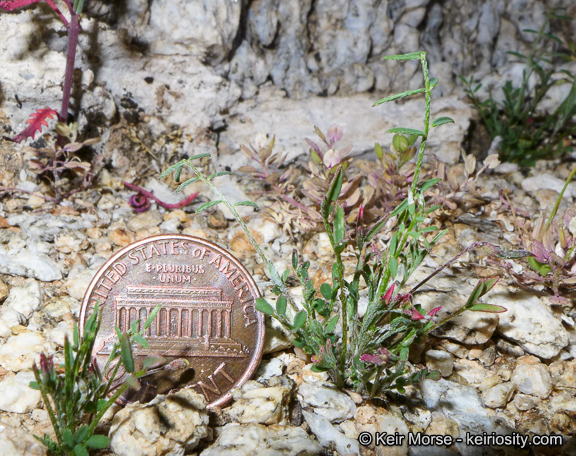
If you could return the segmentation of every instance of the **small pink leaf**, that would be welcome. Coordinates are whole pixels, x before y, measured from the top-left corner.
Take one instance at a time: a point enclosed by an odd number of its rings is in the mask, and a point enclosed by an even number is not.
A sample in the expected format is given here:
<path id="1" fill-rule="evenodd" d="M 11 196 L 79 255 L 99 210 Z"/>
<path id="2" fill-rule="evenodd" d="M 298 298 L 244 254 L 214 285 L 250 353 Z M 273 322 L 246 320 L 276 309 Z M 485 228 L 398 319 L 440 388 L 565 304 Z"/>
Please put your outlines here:
<path id="1" fill-rule="evenodd" d="M 36 133 L 41 130 L 43 126 L 48 126 L 47 119 L 58 115 L 56 110 L 46 108 L 42 109 L 38 109 L 36 112 L 32 113 L 26 123 L 29 124 L 22 132 L 13 138 L 13 141 L 19 143 L 28 138 L 32 138 L 33 139 Z"/>

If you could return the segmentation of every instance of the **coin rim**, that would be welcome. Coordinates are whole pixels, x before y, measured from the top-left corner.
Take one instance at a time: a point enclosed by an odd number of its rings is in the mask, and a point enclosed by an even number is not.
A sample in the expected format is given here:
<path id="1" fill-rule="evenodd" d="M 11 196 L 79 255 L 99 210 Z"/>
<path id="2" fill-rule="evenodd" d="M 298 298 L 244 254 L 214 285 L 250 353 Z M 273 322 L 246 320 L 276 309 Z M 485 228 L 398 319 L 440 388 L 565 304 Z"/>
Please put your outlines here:
<path id="1" fill-rule="evenodd" d="M 219 252 L 235 262 L 237 267 L 242 271 L 248 280 L 247 281 L 255 293 L 255 300 L 261 297 L 259 289 L 253 277 L 241 262 L 233 255 L 213 242 L 194 236 L 183 234 L 176 234 L 170 235 L 163 234 L 148 237 L 135 242 L 124 247 L 113 255 L 100 267 L 88 286 L 83 298 L 79 315 L 79 328 L 80 336 L 83 336 L 84 328 L 84 322 L 91 294 L 97 283 L 106 270 L 116 261 L 127 252 L 143 244 L 147 244 L 154 241 L 164 239 L 180 239 L 202 244 Z M 217 400 L 207 404 L 207 408 L 219 407 L 225 405 L 231 400 L 232 396 L 231 390 L 240 387 L 253 376 L 260 363 L 264 346 L 266 332 L 264 314 L 256 310 L 258 317 L 258 328 L 262 336 L 258 338 L 252 359 L 247 369 L 228 392 Z"/>

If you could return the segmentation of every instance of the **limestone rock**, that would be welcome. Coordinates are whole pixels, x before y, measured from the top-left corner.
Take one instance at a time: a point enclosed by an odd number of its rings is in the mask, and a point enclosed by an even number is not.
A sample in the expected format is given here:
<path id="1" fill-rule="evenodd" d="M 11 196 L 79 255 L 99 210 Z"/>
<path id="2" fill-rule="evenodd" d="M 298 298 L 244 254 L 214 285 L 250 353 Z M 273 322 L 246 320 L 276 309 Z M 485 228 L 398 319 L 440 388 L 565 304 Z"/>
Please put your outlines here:
<path id="1" fill-rule="evenodd" d="M 451 355 L 445 351 L 439 350 L 428 350 L 426 353 L 426 364 L 429 369 L 438 370 L 440 371 L 443 377 L 447 377 L 451 375 L 454 367 L 454 361 Z"/>
<path id="2" fill-rule="evenodd" d="M 300 427 L 280 426 L 267 426 L 256 424 L 240 425 L 231 423 L 217 430 L 219 435 L 215 443 L 200 453 L 200 456 L 218 456 L 222 455 L 233 456 L 248 456 L 264 454 L 283 456 L 315 456 L 321 453 L 323 447 L 315 441 Z"/>
<path id="3" fill-rule="evenodd" d="M 45 446 L 39 442 L 33 436 L 22 429 L 19 429 L 0 422 L 0 456 L 47 456 L 47 450 Z"/>
<path id="4" fill-rule="evenodd" d="M 230 408 L 226 410 L 227 415 L 234 421 L 242 424 L 251 423 L 285 425 L 289 423 L 289 405 L 291 393 L 290 389 L 282 386 L 266 387 L 255 381 L 249 381 L 238 390 L 233 391 L 232 395 L 235 401 Z"/>
<path id="5" fill-rule="evenodd" d="M 15 215 L 8 218 L 8 223 L 13 226 L 18 225 L 26 235 L 26 236 L 34 240 L 39 240 L 47 242 L 53 242 L 57 237 L 65 232 L 83 229 L 91 227 L 92 223 L 86 220 L 76 217 L 64 216 L 60 216 L 49 214 L 33 215 L 35 214 L 23 213 L 25 214 Z"/>
<path id="6" fill-rule="evenodd" d="M 491 408 L 499 408 L 504 407 L 509 400 L 510 400 L 515 389 L 515 384 L 510 382 L 499 384 L 489 389 L 483 393 L 483 397 L 485 405 Z"/>
<path id="7" fill-rule="evenodd" d="M 43 253 L 37 253 L 27 249 L 22 249 L 16 252 L 7 253 L 6 251 L 0 249 L 0 273 L 18 276 L 31 277 L 41 281 L 48 282 L 62 279 L 62 273 L 59 268 L 50 257 Z"/>
<path id="8" fill-rule="evenodd" d="M 33 312 L 39 309 L 41 302 L 41 290 L 38 282 L 32 279 L 28 279 L 23 286 L 11 288 L 7 299 L 0 310 L 0 314 L 5 323 L 10 327 L 20 324 L 25 325 L 27 321 L 31 316 Z"/>
<path id="9" fill-rule="evenodd" d="M 315 384 L 303 383 L 298 389 L 298 397 L 303 407 L 312 407 L 315 413 L 327 419 L 332 422 L 340 422 L 352 417 L 356 411 L 356 406 L 350 396 L 342 392 L 332 388 Z"/>
<path id="10" fill-rule="evenodd" d="M 520 392 L 536 396 L 542 399 L 544 399 L 548 397 L 552 391 L 553 386 L 551 377 L 547 366 L 541 363 L 534 357 L 526 357 L 529 362 L 523 363 L 519 363 L 513 373 L 511 380 L 516 386 Z"/>
<path id="11" fill-rule="evenodd" d="M 34 332 L 23 332 L 9 337 L 5 344 L 0 346 L 0 365 L 8 370 L 17 371 L 31 369 L 37 355 L 44 350 L 45 339 L 41 334 Z"/>
<path id="12" fill-rule="evenodd" d="M 161 214 L 156 210 L 149 210 L 133 217 L 128 221 L 127 225 L 128 229 L 135 232 L 140 230 L 149 228 L 157 226 L 163 222 L 163 218 Z"/>
<path id="13" fill-rule="evenodd" d="M 332 425 L 328 419 L 315 413 L 309 412 L 304 410 L 303 413 L 304 418 L 309 425 L 312 432 L 318 439 L 322 446 L 335 449 L 338 453 L 343 455 L 352 454 L 359 454 L 359 445 L 357 440 L 348 437 L 341 433 Z"/>
<path id="14" fill-rule="evenodd" d="M 202 396 L 190 390 L 182 390 L 173 395 L 160 395 L 147 404 L 134 403 L 129 405 L 115 415 L 109 434 L 113 451 L 120 456 L 132 456 L 181 455 L 197 446 L 201 440 L 209 436 L 208 419 L 205 409 L 206 403 Z"/>
<path id="15" fill-rule="evenodd" d="M 508 339 L 516 342 L 529 353 L 547 359 L 554 357 L 568 344 L 569 340 L 568 334 L 560 320 L 553 315 L 546 300 L 525 292 L 498 291 L 490 295 L 489 303 L 505 307 L 507 312 L 499 314 L 499 322 L 497 330 Z"/>
<path id="16" fill-rule="evenodd" d="M 19 372 L 14 376 L 4 378 L 0 383 L 0 410 L 17 413 L 26 413 L 36 408 L 39 404 L 41 399 L 41 392 L 33 389 L 29 387 L 30 382 L 36 380 L 32 371 Z"/>
<path id="17" fill-rule="evenodd" d="M 398 417 L 383 409 L 376 409 L 371 406 L 362 406 L 357 409 L 355 416 L 356 428 L 358 433 L 367 432 L 373 436 L 379 433 L 384 433 L 394 435 L 403 435 L 407 436 L 409 430 L 405 422 Z M 404 456 L 408 454 L 407 442 L 407 438 L 404 438 L 402 445 L 391 446 L 375 445 L 373 441 L 368 447 L 374 450 L 377 456 Z"/>

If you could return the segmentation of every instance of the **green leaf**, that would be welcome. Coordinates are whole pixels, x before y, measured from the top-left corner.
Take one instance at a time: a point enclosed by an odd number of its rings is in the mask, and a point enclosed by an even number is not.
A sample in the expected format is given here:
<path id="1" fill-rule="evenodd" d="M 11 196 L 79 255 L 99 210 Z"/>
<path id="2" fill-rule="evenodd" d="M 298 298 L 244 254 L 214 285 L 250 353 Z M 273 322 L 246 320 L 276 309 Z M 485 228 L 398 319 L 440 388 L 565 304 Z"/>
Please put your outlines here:
<path id="1" fill-rule="evenodd" d="M 482 281 L 479 281 L 476 285 L 470 296 L 467 301 L 466 306 L 470 306 L 477 302 L 480 297 L 482 296 L 483 292 L 484 285 Z"/>
<path id="2" fill-rule="evenodd" d="M 208 180 L 211 180 L 217 177 L 219 177 L 228 175 L 232 174 L 228 171 L 220 171 L 213 174 L 208 177 Z"/>
<path id="3" fill-rule="evenodd" d="M 180 179 L 183 167 L 181 166 L 177 168 L 174 174 L 174 179 L 176 183 L 180 182 Z"/>
<path id="4" fill-rule="evenodd" d="M 393 281 L 396 276 L 398 267 L 398 263 L 396 259 L 397 258 L 391 257 L 389 260 L 390 277 L 391 277 Z"/>
<path id="5" fill-rule="evenodd" d="M 431 87 L 432 88 L 433 88 L 438 84 L 439 80 L 438 78 L 433 78 L 431 79 L 430 79 L 429 83 Z"/>
<path id="6" fill-rule="evenodd" d="M 445 117 L 440 117 L 434 120 L 431 125 L 433 126 L 431 127 L 436 127 L 449 123 L 454 123 L 454 121 L 452 118 L 444 116 Z"/>
<path id="7" fill-rule="evenodd" d="M 528 258 L 528 260 L 529 266 L 543 277 L 544 277 L 550 273 L 552 269 L 551 268 L 548 264 L 539 262 L 533 257 L 532 256 Z"/>
<path id="8" fill-rule="evenodd" d="M 425 93 L 425 88 L 421 88 L 413 90 L 407 91 L 397 94 L 392 95 L 379 100 L 374 103 L 373 106 L 374 107 L 384 103 L 392 101 L 413 95 L 423 93 Z"/>
<path id="9" fill-rule="evenodd" d="M 180 185 L 179 186 L 175 191 L 176 192 L 181 192 L 184 188 L 193 183 L 199 180 L 199 177 L 194 177 L 189 179 Z"/>
<path id="10" fill-rule="evenodd" d="M 121 353 L 121 357 L 122 363 L 126 372 L 130 373 L 134 372 L 134 361 L 132 353 L 132 349 L 129 337 L 127 333 L 123 333 L 120 341 Z"/>
<path id="11" fill-rule="evenodd" d="M 254 202 L 250 201 L 240 201 L 242 202 L 238 202 L 233 205 L 234 207 L 239 206 L 248 206 L 252 207 L 256 209 L 259 209 L 259 205 Z"/>
<path id="12" fill-rule="evenodd" d="M 166 361 L 166 358 L 165 358 L 161 356 L 149 356 L 147 357 L 146 357 L 143 363 L 142 369 L 146 371 L 147 370 L 152 366 L 158 364 L 162 363 Z"/>
<path id="13" fill-rule="evenodd" d="M 368 243 L 375 234 L 380 231 L 387 221 L 389 217 L 388 216 L 384 216 L 384 217 L 374 224 L 367 234 L 365 239 L 365 243 Z"/>
<path id="14" fill-rule="evenodd" d="M 87 438 L 89 431 L 89 427 L 88 425 L 84 425 L 79 428 L 74 437 L 76 443 L 81 443 Z"/>
<path id="15" fill-rule="evenodd" d="M 325 328 L 325 333 L 328 334 L 333 332 L 336 327 L 339 317 L 338 315 L 335 316 L 331 318 Z"/>
<path id="16" fill-rule="evenodd" d="M 442 373 L 441 375 L 440 371 L 431 371 L 426 374 L 426 378 L 429 380 L 433 380 L 437 381 L 441 379 L 442 377 Z"/>
<path id="17" fill-rule="evenodd" d="M 297 313 L 294 319 L 293 327 L 293 331 L 295 331 L 303 327 L 306 322 L 307 318 L 307 313 L 305 310 L 301 310 L 301 311 Z"/>
<path id="18" fill-rule="evenodd" d="M 74 452 L 76 456 L 89 456 L 89 454 L 84 445 L 83 445 L 78 444 L 74 446 Z"/>
<path id="19" fill-rule="evenodd" d="M 274 310 L 270 304 L 263 298 L 258 298 L 256 301 L 256 309 L 265 314 L 270 315 L 274 315 Z"/>
<path id="20" fill-rule="evenodd" d="M 397 127 L 395 128 L 390 129 L 385 133 L 399 133 L 409 135 L 415 135 L 424 137 L 426 135 L 424 131 L 413 129 L 401 127 Z"/>
<path id="21" fill-rule="evenodd" d="M 31 381 L 29 384 L 29 386 L 30 388 L 35 390 L 39 390 L 39 386 L 37 381 Z"/>
<path id="22" fill-rule="evenodd" d="M 510 51 L 505 52 L 510 55 L 512 55 L 524 60 L 526 59 L 526 57 L 525 55 L 518 52 Z"/>
<path id="23" fill-rule="evenodd" d="M 143 330 L 147 330 L 151 325 L 156 317 L 162 306 L 159 304 L 160 305 L 156 306 L 146 320 L 144 326 Z"/>
<path id="24" fill-rule="evenodd" d="M 468 310 L 482 312 L 502 313 L 507 311 L 508 310 L 504 307 L 496 305 L 484 304 L 476 304 L 467 309 Z"/>
<path id="25" fill-rule="evenodd" d="M 320 287 L 320 291 L 322 295 L 326 300 L 330 301 L 332 296 L 332 290 L 331 286 L 327 283 L 323 283 Z"/>
<path id="26" fill-rule="evenodd" d="M 141 385 L 137 378 L 132 375 L 130 375 L 125 379 L 125 383 L 131 388 L 135 390 L 139 390 L 141 387 Z"/>
<path id="27" fill-rule="evenodd" d="M 62 433 L 62 438 L 65 444 L 69 446 L 71 448 L 73 448 L 75 443 L 74 440 L 72 432 L 70 429 L 65 429 Z"/>
<path id="28" fill-rule="evenodd" d="M 140 333 L 136 333 L 133 337 L 133 340 L 140 344 L 143 348 L 148 349 L 150 348 L 148 343 Z"/>
<path id="29" fill-rule="evenodd" d="M 79 329 L 77 324 L 74 325 L 73 334 L 73 344 L 74 348 L 78 348 L 79 344 L 80 344 L 79 339 Z"/>
<path id="30" fill-rule="evenodd" d="M 341 189 L 343 180 L 343 175 L 342 168 L 340 168 L 337 174 L 333 180 L 329 190 L 326 196 L 326 199 L 329 205 L 337 201 L 340 194 Z"/>
<path id="31" fill-rule="evenodd" d="M 208 153 L 201 153 L 203 154 L 198 154 L 193 156 L 188 159 L 188 162 L 199 159 L 206 157 L 210 157 L 210 154 Z"/>
<path id="32" fill-rule="evenodd" d="M 341 240 L 345 237 L 344 213 L 344 212 L 341 206 L 338 204 L 334 221 L 334 238 L 335 244 L 339 244 Z"/>
<path id="33" fill-rule="evenodd" d="M 102 449 L 109 447 L 110 441 L 108 437 L 104 435 L 92 435 L 86 442 L 86 446 L 91 448 L 95 448 Z"/>
<path id="34" fill-rule="evenodd" d="M 276 306 L 276 310 L 277 314 L 281 316 L 286 316 L 287 300 L 285 296 L 281 296 L 277 299 Z"/>
<path id="35" fill-rule="evenodd" d="M 165 177 L 171 173 L 179 168 L 182 168 L 186 162 L 186 160 L 183 160 L 171 166 L 161 173 L 159 177 L 161 179 Z"/>
<path id="36" fill-rule="evenodd" d="M 108 402 L 108 400 L 104 399 L 99 399 L 97 402 L 97 411 L 101 411 L 102 410 L 107 406 Z"/>
<path id="37" fill-rule="evenodd" d="M 395 55 L 391 55 L 382 57 L 382 60 L 420 60 L 423 55 L 425 55 L 425 52 L 419 51 L 418 52 L 408 53 L 409 54 Z"/>
<path id="38" fill-rule="evenodd" d="M 215 201 L 211 201 L 204 204 L 200 206 L 200 207 L 196 209 L 196 213 L 199 213 L 211 207 L 223 202 L 222 200 L 217 200 Z"/>

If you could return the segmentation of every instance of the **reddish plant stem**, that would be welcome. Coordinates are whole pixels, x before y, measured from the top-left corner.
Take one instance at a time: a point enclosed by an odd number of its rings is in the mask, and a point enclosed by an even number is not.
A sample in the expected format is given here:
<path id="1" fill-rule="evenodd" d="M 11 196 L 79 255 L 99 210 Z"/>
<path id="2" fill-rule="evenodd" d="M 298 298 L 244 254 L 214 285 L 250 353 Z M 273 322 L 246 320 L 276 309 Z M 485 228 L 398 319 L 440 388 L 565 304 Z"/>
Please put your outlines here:
<path id="1" fill-rule="evenodd" d="M 68 43 L 66 65 L 65 76 L 63 88 L 63 96 L 60 114 L 60 121 L 66 123 L 67 123 L 68 111 L 73 80 L 76 50 L 80 31 L 79 16 L 71 8 L 71 18 L 68 30 Z"/>
<path id="2" fill-rule="evenodd" d="M 184 207 L 191 203 L 197 196 L 200 192 L 194 192 L 184 200 L 178 203 L 172 204 L 166 203 L 157 198 L 154 194 L 136 185 L 124 181 L 124 185 L 129 188 L 140 193 L 146 197 L 152 199 L 157 202 L 157 204 L 167 209 L 179 209 Z"/>

